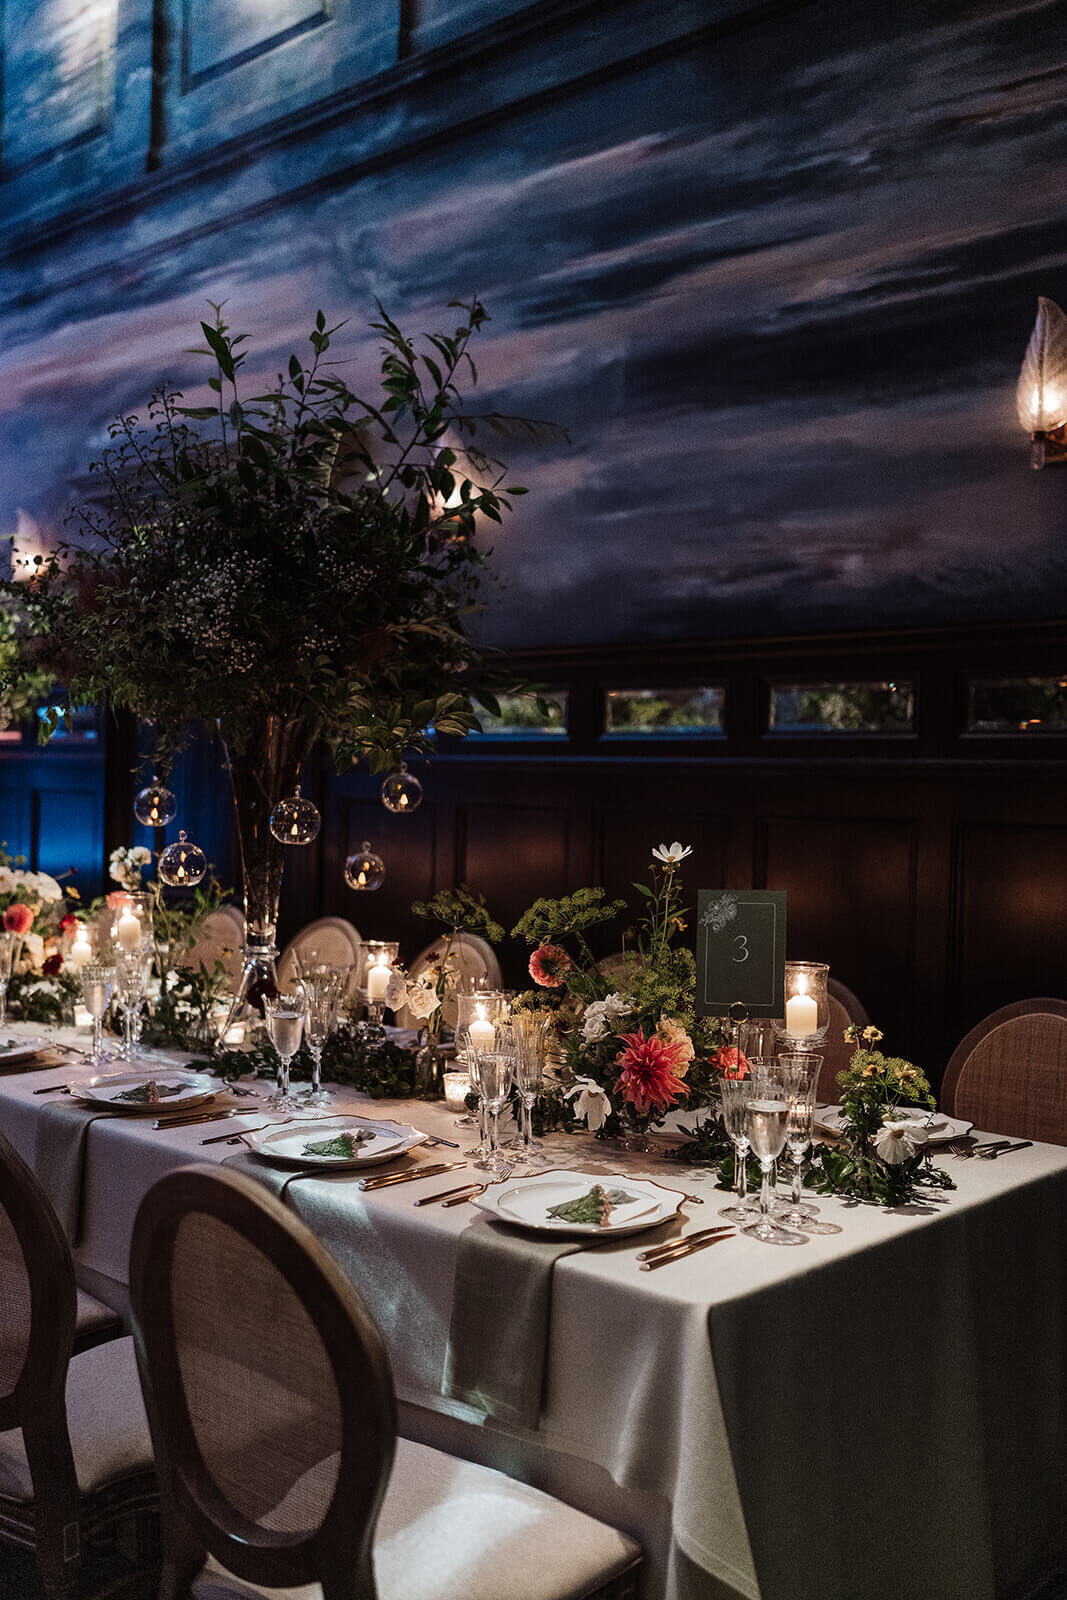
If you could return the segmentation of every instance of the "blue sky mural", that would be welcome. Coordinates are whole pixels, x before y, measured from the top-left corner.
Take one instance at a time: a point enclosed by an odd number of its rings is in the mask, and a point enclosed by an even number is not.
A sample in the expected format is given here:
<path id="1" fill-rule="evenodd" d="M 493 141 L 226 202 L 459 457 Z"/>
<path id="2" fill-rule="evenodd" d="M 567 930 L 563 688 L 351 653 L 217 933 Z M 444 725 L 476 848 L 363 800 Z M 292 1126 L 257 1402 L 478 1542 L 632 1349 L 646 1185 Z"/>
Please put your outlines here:
<path id="1" fill-rule="evenodd" d="M 1014 413 L 1014 381 L 1040 292 L 1067 302 L 1067 29 L 1053 0 L 912 3 L 868 14 L 834 3 L 725 22 L 725 6 L 575 7 L 571 26 L 549 35 L 492 30 L 505 6 L 481 7 L 466 20 L 485 29 L 482 61 L 419 77 L 417 52 L 377 99 L 335 108 L 337 76 L 321 79 L 323 37 L 308 29 L 196 88 L 172 119 L 186 143 L 150 177 L 132 176 L 130 118 L 111 175 L 82 150 L 10 175 L 0 262 L 0 530 L 47 541 L 116 411 L 138 408 L 159 377 L 195 389 L 199 363 L 183 353 L 209 300 L 224 300 L 269 372 L 305 336 L 317 307 L 351 319 L 340 350 L 354 376 L 374 370 L 375 346 L 364 325 L 378 297 L 409 329 L 437 326 L 447 301 L 477 292 L 493 314 L 478 355 L 484 406 L 553 418 L 571 430 L 570 447 L 511 450 L 512 473 L 532 491 L 496 545 L 500 581 L 478 626 L 486 640 L 519 645 L 754 634 L 1061 615 L 1067 588 L 1067 474 L 1033 473 Z M 248 128 L 279 104 L 286 119 L 258 138 Z M 121 56 L 116 90 L 140 106 Z M 119 50 L 141 50 L 148 35 L 133 28 Z M 305 82 L 293 64 L 314 48 Z"/>

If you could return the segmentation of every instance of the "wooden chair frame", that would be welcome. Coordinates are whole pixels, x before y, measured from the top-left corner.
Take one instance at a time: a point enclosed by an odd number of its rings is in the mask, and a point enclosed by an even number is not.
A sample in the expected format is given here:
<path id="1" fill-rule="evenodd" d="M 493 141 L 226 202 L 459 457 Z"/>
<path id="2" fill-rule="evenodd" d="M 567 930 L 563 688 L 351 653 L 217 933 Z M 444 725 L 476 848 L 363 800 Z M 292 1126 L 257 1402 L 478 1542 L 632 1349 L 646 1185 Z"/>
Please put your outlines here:
<path id="1" fill-rule="evenodd" d="M 952 1053 L 944 1074 L 939 1097 L 942 1107 L 951 1115 L 955 1115 L 959 1086 L 970 1057 L 985 1038 L 1005 1023 L 1015 1019 L 1039 1014 L 1054 1015 L 1067 1021 L 1067 1001 L 1051 997 L 1039 997 L 1011 1003 L 1002 1007 L 982 1020 L 969 1032 Z"/>
<path id="2" fill-rule="evenodd" d="M 71 1247 L 41 1182 L 4 1137 L 0 1134 L 0 1206 L 7 1213 L 22 1250 L 29 1283 L 31 1311 L 30 1334 L 23 1368 L 13 1388 L 0 1398 L 0 1431 L 21 1428 L 35 1498 L 28 1504 L 0 1494 L 0 1540 L 33 1552 L 47 1593 L 61 1595 L 70 1593 L 76 1581 L 86 1540 L 139 1513 L 154 1509 L 156 1498 L 155 1475 L 140 1473 L 112 1484 L 91 1495 L 82 1495 L 78 1486 L 67 1421 L 65 1387 L 75 1337 L 76 1289 Z"/>
<path id="3" fill-rule="evenodd" d="M 232 1172 L 187 1166 L 165 1176 L 147 1195 L 137 1216 L 132 1245 L 130 1289 L 135 1341 L 162 1485 L 163 1573 L 160 1600 L 182 1600 L 209 1552 L 237 1577 L 266 1586 L 298 1586 L 319 1580 L 326 1600 L 377 1600 L 372 1558 L 374 1531 L 395 1455 L 396 1413 L 391 1374 L 382 1336 L 342 1271 L 306 1227 L 252 1179 Z M 312 1315 L 338 1391 L 341 1429 L 340 1463 L 335 1488 L 321 1523 L 306 1536 L 269 1531 L 236 1509 L 216 1483 L 200 1452 L 182 1383 L 171 1284 L 172 1265 L 179 1225 L 191 1212 L 208 1216 L 229 1227 L 262 1253 Z"/>

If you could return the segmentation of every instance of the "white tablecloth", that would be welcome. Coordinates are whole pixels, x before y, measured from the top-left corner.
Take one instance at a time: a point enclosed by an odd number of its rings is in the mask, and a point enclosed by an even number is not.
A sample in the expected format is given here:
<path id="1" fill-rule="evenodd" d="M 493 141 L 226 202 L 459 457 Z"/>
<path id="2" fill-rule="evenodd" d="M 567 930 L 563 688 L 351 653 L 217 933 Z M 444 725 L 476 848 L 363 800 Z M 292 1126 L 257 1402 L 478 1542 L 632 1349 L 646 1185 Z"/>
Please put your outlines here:
<path id="1" fill-rule="evenodd" d="M 781 1250 L 739 1237 L 653 1274 L 637 1271 L 638 1238 L 564 1257 L 555 1268 L 544 1411 L 536 1433 L 503 1428 L 440 1396 L 457 1240 L 473 1209 L 413 1208 L 412 1198 L 449 1180 L 363 1194 L 352 1179 L 298 1180 L 287 1195 L 367 1298 L 388 1342 L 408 1432 L 526 1477 L 636 1533 L 649 1551 L 648 1600 L 707 1600 L 735 1593 L 757 1600 L 990 1600 L 1008 1593 L 1062 1541 L 1067 1505 L 1067 1148 L 1036 1146 L 994 1163 L 947 1160 L 959 1189 L 897 1212 L 827 1200 L 819 1202 L 843 1232 Z M 225 1160 L 232 1147 L 200 1144 L 217 1126 L 156 1131 L 133 1117 L 98 1119 L 89 1129 L 79 1270 L 87 1288 L 121 1303 L 130 1235 L 139 1200 L 154 1180 L 185 1160 Z M 707 1196 L 691 1213 L 693 1227 L 711 1222 L 722 1198 L 707 1180 L 651 1158 L 623 1157 L 584 1137 L 550 1141 L 561 1164 L 648 1173 Z M 35 1157 L 40 1076 L 13 1074 L 0 1078 L 0 1127 L 31 1163 Z M 445 1108 L 421 1103 L 361 1102 L 372 1117 L 398 1116 L 446 1137 L 462 1137 Z"/>

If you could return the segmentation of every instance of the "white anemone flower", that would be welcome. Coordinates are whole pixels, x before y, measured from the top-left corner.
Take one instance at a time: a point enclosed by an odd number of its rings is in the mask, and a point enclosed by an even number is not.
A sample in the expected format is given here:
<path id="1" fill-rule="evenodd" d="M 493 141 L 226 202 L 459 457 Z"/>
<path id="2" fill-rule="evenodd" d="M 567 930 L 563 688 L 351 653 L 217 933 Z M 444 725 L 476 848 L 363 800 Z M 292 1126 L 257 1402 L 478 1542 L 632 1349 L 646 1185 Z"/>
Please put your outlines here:
<path id="1" fill-rule="evenodd" d="M 692 847 L 683 846 L 678 840 L 669 845 L 662 844 L 652 849 L 652 856 L 666 866 L 674 867 L 680 864 L 683 859 L 692 853 Z"/>
<path id="2" fill-rule="evenodd" d="M 927 1142 L 928 1136 L 926 1129 L 912 1121 L 886 1121 L 873 1137 L 873 1145 L 880 1159 L 887 1164 L 892 1165 L 903 1163 L 918 1154 Z"/>
<path id="3" fill-rule="evenodd" d="M 605 1090 L 589 1077 L 580 1077 L 566 1095 L 565 1099 L 575 1099 L 575 1116 L 585 1117 L 588 1130 L 594 1132 L 602 1127 L 611 1109 L 610 1099 Z"/>

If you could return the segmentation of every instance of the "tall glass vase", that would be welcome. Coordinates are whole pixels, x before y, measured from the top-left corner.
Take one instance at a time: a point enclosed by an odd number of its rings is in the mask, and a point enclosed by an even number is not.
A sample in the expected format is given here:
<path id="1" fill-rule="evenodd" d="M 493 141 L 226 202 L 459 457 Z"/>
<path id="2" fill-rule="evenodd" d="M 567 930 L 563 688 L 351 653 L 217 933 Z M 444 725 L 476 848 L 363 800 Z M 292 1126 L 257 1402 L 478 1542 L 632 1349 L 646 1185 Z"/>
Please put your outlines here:
<path id="1" fill-rule="evenodd" d="M 278 993 L 275 967 L 278 908 L 286 848 L 270 831 L 269 816 L 280 798 L 292 792 L 319 729 L 311 719 L 270 714 L 251 731 L 230 729 L 222 718 L 217 725 L 233 790 L 242 873 L 245 922 L 242 977 L 219 1038 L 219 1048 L 229 1029 L 249 1006 L 261 1013 L 263 997 Z"/>

